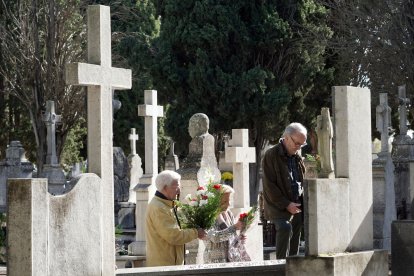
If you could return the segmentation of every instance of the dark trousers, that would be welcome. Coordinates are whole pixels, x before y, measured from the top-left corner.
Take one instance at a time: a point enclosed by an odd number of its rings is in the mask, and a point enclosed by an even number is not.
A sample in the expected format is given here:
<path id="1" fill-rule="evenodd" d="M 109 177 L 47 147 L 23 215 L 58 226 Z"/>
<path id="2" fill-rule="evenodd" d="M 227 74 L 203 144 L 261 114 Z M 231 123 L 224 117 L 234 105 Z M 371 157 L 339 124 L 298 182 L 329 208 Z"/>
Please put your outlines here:
<path id="1" fill-rule="evenodd" d="M 301 233 L 301 230 L 303 226 L 302 214 L 300 213 L 292 216 L 294 217 L 290 220 L 282 219 L 276 219 L 271 221 L 275 225 L 276 233 L 276 259 L 284 259 L 288 256 L 297 255 L 299 250 L 299 245 Z"/>

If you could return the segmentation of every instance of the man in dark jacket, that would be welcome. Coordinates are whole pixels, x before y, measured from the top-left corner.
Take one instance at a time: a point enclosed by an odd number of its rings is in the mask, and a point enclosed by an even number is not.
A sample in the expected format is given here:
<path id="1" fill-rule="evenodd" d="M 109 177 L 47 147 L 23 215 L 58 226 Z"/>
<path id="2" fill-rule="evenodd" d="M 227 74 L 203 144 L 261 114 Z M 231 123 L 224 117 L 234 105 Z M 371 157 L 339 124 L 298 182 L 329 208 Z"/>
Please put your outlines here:
<path id="1" fill-rule="evenodd" d="M 305 168 L 301 157 L 298 152 L 302 146 L 306 145 L 307 131 L 305 127 L 299 123 L 290 123 L 286 128 L 278 144 L 266 151 L 263 161 L 263 185 L 264 215 L 266 219 L 274 223 L 276 230 L 276 259 L 284 259 L 289 256 L 298 254 L 299 245 L 301 230 L 303 226 L 303 221 L 301 212 L 302 194 L 302 184 Z"/>

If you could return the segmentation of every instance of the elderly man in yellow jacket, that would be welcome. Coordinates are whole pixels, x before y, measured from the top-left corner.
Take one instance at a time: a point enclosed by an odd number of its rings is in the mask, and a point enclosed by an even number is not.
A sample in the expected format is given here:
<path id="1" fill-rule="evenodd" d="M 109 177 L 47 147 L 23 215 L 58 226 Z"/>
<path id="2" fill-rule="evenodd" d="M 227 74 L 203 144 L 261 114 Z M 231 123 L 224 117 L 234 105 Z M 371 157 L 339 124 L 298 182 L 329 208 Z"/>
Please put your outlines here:
<path id="1" fill-rule="evenodd" d="M 184 262 L 184 244 L 198 238 L 202 239 L 206 236 L 206 232 L 202 229 L 181 229 L 173 204 L 173 201 L 180 192 L 180 183 L 181 177 L 177 172 L 166 170 L 158 174 L 155 181 L 157 191 L 148 206 L 146 214 L 146 227 L 145 225 L 146 240 L 147 266 L 159 266 L 182 265 Z"/>

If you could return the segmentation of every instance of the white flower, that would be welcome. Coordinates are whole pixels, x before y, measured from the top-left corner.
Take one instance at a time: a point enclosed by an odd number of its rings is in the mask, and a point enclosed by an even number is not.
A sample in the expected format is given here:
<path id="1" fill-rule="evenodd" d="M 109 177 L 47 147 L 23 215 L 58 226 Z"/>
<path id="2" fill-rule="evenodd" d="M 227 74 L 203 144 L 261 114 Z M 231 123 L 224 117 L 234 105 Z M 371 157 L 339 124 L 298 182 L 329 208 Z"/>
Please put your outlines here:
<path id="1" fill-rule="evenodd" d="M 215 196 L 214 193 L 210 192 L 209 191 L 206 195 L 209 197 L 213 198 Z"/>
<path id="2" fill-rule="evenodd" d="M 200 201 L 200 205 L 199 203 L 200 207 L 207 204 L 208 203 L 208 199 L 203 200 L 202 198 Z"/>
<path id="3" fill-rule="evenodd" d="M 198 190 L 197 190 L 196 194 L 199 195 L 205 195 L 207 191 L 206 189 L 200 189 Z"/>
<path id="4" fill-rule="evenodd" d="M 192 195 L 190 194 L 186 194 L 188 195 L 184 198 L 189 202 L 191 202 L 192 198 Z"/>
<path id="5" fill-rule="evenodd" d="M 195 200 L 191 200 L 189 203 L 189 205 L 194 207 L 198 206 L 198 202 Z M 200 204 L 201 206 L 201 201 Z"/>

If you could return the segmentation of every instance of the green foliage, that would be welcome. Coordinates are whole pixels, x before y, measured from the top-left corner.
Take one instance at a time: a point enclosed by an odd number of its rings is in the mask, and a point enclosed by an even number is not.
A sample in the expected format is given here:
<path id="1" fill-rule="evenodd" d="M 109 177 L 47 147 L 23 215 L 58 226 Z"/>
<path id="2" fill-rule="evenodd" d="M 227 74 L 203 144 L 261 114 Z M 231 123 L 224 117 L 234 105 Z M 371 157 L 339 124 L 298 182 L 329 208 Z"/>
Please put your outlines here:
<path id="1" fill-rule="evenodd" d="M 171 104 L 167 114 L 166 131 L 178 142 L 177 147 L 185 151 L 190 139 L 187 133 L 188 120 L 195 112 L 203 112 L 210 117 L 210 133 L 228 132 L 233 128 L 249 128 L 256 136 L 251 139 L 276 139 L 290 119 L 299 117 L 305 107 L 304 100 L 312 90 L 314 81 L 325 69 L 324 49 L 331 33 L 325 22 L 326 10 L 314 1 L 210 1 L 168 0 L 162 2 L 158 8 L 162 19 L 160 37 L 156 39 L 155 44 L 157 50 L 153 73 L 162 101 Z M 262 145 L 259 140 L 258 147 Z"/>
<path id="2" fill-rule="evenodd" d="M 64 166 L 68 166 L 78 162 L 82 162 L 83 160 L 82 149 L 84 149 L 84 144 L 87 135 L 87 131 L 85 119 L 81 118 L 74 126 L 69 132 L 66 138 L 66 142 L 62 151 L 60 163 Z"/>
<path id="3" fill-rule="evenodd" d="M 197 228 L 208 229 L 213 226 L 218 215 L 221 211 L 221 201 L 222 193 L 220 184 L 209 183 L 205 186 L 200 186 L 197 190 L 196 196 L 188 195 L 187 194 L 186 199 L 189 203 L 187 204 L 176 201 L 178 208 L 178 215 L 183 228 Z"/>
<path id="4" fill-rule="evenodd" d="M 119 237 L 121 236 L 123 232 L 122 230 L 122 226 L 118 224 L 118 225 L 115 226 L 115 237 Z"/>

